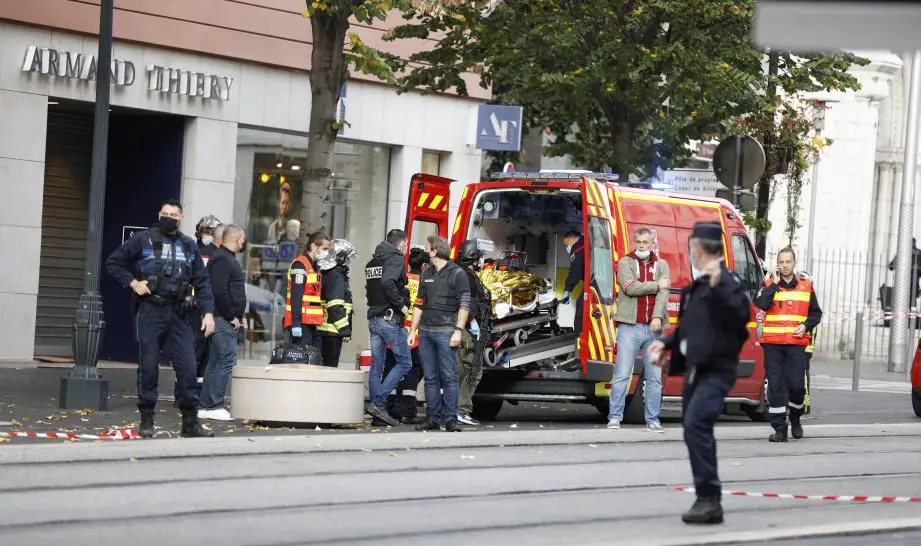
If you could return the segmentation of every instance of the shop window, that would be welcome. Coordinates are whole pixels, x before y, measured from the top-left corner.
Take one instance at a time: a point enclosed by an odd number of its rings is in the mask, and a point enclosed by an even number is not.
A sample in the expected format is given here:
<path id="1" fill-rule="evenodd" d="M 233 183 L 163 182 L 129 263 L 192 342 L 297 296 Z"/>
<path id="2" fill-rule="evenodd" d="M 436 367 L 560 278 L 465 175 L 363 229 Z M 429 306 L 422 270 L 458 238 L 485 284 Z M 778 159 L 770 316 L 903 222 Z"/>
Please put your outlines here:
<path id="1" fill-rule="evenodd" d="M 612 303 L 614 296 L 614 274 L 611 244 L 611 234 L 609 222 L 595 217 L 589 217 L 589 225 L 588 242 L 591 249 L 591 256 L 590 261 L 593 287 L 594 285 L 603 303 Z"/>
<path id="2" fill-rule="evenodd" d="M 425 249 L 428 236 L 435 236 L 439 235 L 437 223 L 421 220 L 413 220 L 410 246 L 412 248 L 420 248 Z"/>

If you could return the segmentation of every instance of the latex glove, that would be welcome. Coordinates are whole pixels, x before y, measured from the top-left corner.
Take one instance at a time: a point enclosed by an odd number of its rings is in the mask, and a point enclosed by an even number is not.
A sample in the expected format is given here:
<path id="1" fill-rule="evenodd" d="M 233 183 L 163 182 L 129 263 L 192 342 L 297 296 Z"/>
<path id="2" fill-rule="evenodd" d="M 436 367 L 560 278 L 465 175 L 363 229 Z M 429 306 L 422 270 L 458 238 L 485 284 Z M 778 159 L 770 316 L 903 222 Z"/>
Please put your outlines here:
<path id="1" fill-rule="evenodd" d="M 570 295 L 568 292 L 563 295 L 563 297 L 560 301 L 560 303 L 564 305 L 568 305 L 570 302 Z"/>
<path id="2" fill-rule="evenodd" d="M 468 329 L 471 335 L 476 339 L 478 339 L 480 335 L 480 329 L 478 324 L 476 320 L 474 320 L 469 324 Z"/>
<path id="3" fill-rule="evenodd" d="M 292 337 L 297 338 L 301 338 L 302 336 L 302 328 L 300 327 L 294 327 L 291 329 L 291 333 Z"/>

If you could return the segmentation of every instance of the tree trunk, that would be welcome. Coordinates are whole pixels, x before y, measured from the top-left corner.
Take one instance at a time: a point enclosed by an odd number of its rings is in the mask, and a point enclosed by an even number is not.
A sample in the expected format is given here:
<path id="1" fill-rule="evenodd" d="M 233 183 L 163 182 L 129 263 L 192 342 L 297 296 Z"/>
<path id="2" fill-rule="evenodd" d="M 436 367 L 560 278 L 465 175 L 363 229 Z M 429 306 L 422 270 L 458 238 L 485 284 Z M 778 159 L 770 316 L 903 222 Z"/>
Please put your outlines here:
<path id="1" fill-rule="evenodd" d="M 307 152 L 300 218 L 301 222 L 298 248 L 305 248 L 308 233 L 320 230 L 328 231 L 331 176 L 334 163 L 334 150 L 338 133 L 334 125 L 342 86 L 348 76 L 344 52 L 345 39 L 349 26 L 348 18 L 351 14 L 351 9 L 335 13 L 319 12 L 311 16 L 313 40 L 310 79 L 312 101 L 310 115 Z"/>
<path id="2" fill-rule="evenodd" d="M 770 207 L 771 187 L 775 169 L 769 163 L 758 185 L 758 195 L 756 217 L 760 219 L 767 219 Z M 772 99 L 777 93 L 776 77 L 778 72 L 779 54 L 772 50 L 768 57 L 768 73 L 767 96 Z M 767 232 L 759 229 L 756 233 L 756 252 L 759 257 L 766 259 L 766 248 Z M 767 137 L 762 144 L 767 151 L 773 145 Z"/>
<path id="3" fill-rule="evenodd" d="M 611 125 L 614 130 L 614 140 L 613 144 L 616 163 L 610 165 L 612 172 L 618 174 L 620 180 L 627 180 L 631 173 L 629 168 L 633 144 L 633 134 L 631 125 L 629 121 L 622 119 L 610 120 Z"/>

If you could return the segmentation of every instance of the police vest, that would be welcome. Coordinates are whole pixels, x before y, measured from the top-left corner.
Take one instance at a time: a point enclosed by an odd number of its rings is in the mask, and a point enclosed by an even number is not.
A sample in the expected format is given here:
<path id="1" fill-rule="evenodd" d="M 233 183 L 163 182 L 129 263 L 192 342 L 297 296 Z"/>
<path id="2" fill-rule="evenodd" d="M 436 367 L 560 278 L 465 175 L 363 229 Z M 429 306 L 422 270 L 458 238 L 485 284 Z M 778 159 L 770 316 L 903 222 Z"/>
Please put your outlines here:
<path id="1" fill-rule="evenodd" d="M 293 264 L 301 264 L 306 271 L 306 278 L 304 284 L 304 293 L 300 303 L 294 301 L 294 305 L 300 305 L 301 311 L 301 324 L 318 326 L 324 323 L 325 315 L 321 295 L 321 275 L 315 271 L 309 259 L 305 256 L 301 255 L 294 260 L 288 270 L 287 278 L 288 278 L 283 327 L 288 329 L 293 325 L 292 306 L 291 296 L 294 283 L 293 274 Z"/>
<path id="2" fill-rule="evenodd" d="M 410 273 L 407 276 L 407 287 L 410 297 L 409 314 L 405 317 L 404 324 L 409 334 L 412 333 L 411 328 L 413 309 L 415 300 L 417 296 L 420 279 L 420 274 Z M 410 345 L 410 348 L 416 348 L 418 345 L 418 335 L 414 343 Z"/>
<path id="3" fill-rule="evenodd" d="M 429 268 L 425 273 L 432 273 L 423 276 L 422 282 L 431 279 L 433 280 L 426 283 L 426 298 L 423 303 L 416 297 L 416 305 L 424 304 L 425 310 L 432 311 L 438 311 L 450 313 L 456 313 L 459 308 L 459 302 L 456 294 L 453 288 L 453 283 L 454 275 L 463 273 L 459 268 L 450 261 L 445 267 L 450 269 L 451 276 L 447 278 L 442 278 L 435 281 L 436 275 L 442 274 L 433 267 Z"/>
<path id="4" fill-rule="evenodd" d="M 801 337 L 797 337 L 793 334 L 797 328 L 807 320 L 813 288 L 811 281 L 804 279 L 798 278 L 795 286 L 791 288 L 779 287 L 774 296 L 772 308 L 764 314 L 761 343 L 766 344 L 793 345 L 806 347 L 810 345 L 812 336 L 807 332 Z"/>
<path id="5" fill-rule="evenodd" d="M 164 235 L 159 228 L 154 227 L 149 232 L 153 260 L 145 260 L 138 264 L 138 269 L 142 280 L 147 280 L 151 295 L 166 297 L 184 298 L 191 282 L 191 265 L 195 252 L 193 245 L 178 232 L 175 239 L 165 240 Z"/>
<path id="6" fill-rule="evenodd" d="M 369 307 L 382 307 L 389 308 L 390 305 L 385 295 L 382 282 L 383 272 L 383 261 L 376 258 L 374 258 L 367 263 L 365 268 L 366 286 L 366 292 Z"/>

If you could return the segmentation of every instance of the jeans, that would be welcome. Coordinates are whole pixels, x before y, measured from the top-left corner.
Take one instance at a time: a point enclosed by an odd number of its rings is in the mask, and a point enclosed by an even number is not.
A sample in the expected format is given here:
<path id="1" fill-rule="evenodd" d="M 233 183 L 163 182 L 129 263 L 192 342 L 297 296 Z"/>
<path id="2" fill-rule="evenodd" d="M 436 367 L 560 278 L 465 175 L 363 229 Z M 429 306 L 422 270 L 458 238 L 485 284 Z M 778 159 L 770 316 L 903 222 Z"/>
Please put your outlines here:
<path id="1" fill-rule="evenodd" d="M 233 367 L 237 361 L 238 335 L 230 323 L 222 317 L 214 317 L 215 329 L 210 337 L 209 358 L 209 363 L 205 372 L 201 395 L 201 409 L 208 410 L 218 409 L 223 405 L 228 383 L 231 376 Z"/>
<path id="2" fill-rule="evenodd" d="M 626 394 L 633 371 L 637 352 L 642 350 L 643 368 L 643 378 L 645 382 L 645 420 L 647 424 L 659 423 L 662 395 L 662 369 L 653 363 L 646 349 L 658 336 L 652 332 L 650 325 L 621 323 L 617 327 L 617 352 L 614 375 L 611 388 L 609 410 L 609 419 L 623 420 Z M 637 394 L 641 389 L 637 388 Z"/>
<path id="3" fill-rule="evenodd" d="M 419 338 L 419 350 L 424 376 L 426 407 L 427 417 L 435 423 L 444 424 L 457 418 L 458 406 L 457 348 L 450 347 L 450 342 L 453 332 L 438 332 L 420 331 Z"/>
<path id="4" fill-rule="evenodd" d="M 369 326 L 372 357 L 372 362 L 369 377 L 369 393 L 372 404 L 379 407 L 386 407 L 387 396 L 400 382 L 403 378 L 412 369 L 412 363 L 408 341 L 408 334 L 404 326 L 387 321 L 382 316 L 369 318 Z M 389 345 L 397 363 L 384 378 L 383 377 L 388 345 Z"/>

